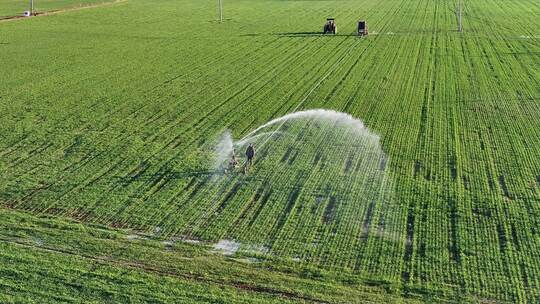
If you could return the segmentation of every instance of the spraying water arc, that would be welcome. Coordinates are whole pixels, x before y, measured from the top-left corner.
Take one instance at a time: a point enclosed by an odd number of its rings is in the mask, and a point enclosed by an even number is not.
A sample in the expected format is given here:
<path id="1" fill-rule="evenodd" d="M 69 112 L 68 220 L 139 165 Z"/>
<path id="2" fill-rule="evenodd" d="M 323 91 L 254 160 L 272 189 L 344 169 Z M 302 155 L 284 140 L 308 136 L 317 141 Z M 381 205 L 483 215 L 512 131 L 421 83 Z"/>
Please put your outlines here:
<path id="1" fill-rule="evenodd" d="M 399 240 L 399 231 L 393 218 L 392 208 L 397 208 L 393 201 L 393 178 L 389 170 L 389 160 L 380 143 L 380 136 L 369 130 L 362 121 L 346 113 L 323 109 L 312 109 L 288 114 L 258 126 L 235 142 L 229 130 L 223 133 L 216 146 L 215 167 L 225 168 L 235 149 L 240 164 L 245 161 L 244 151 L 251 142 L 257 150 L 253 167 L 246 173 L 241 167 L 221 172 L 201 190 L 201 195 L 212 194 L 217 209 L 207 209 L 204 217 L 196 221 L 193 226 L 202 231 L 214 226 L 219 227 L 226 224 L 220 220 L 241 210 L 276 216 L 272 221 L 285 226 L 290 222 L 278 220 L 281 215 L 290 218 L 313 217 L 315 221 L 334 227 L 345 225 L 355 233 L 344 233 L 343 237 L 352 238 L 349 243 L 355 243 L 354 238 L 371 236 L 381 239 Z M 270 226 L 258 223 L 247 215 L 234 225 L 255 231 L 256 235 L 269 238 L 262 243 L 278 255 L 289 255 L 289 250 L 300 256 L 310 254 L 304 240 L 298 239 L 294 235 L 319 233 L 315 231 L 301 232 L 303 227 L 280 227 L 282 235 L 276 238 Z M 240 234 L 230 233 L 225 237 L 247 244 L 251 241 Z M 322 239 L 332 239 L 334 235 L 331 229 L 316 237 Z M 275 244 L 276 240 L 288 240 L 287 245 Z M 340 251 L 356 250 L 338 245 Z M 333 244 L 333 241 L 324 241 L 320 244 Z M 341 217 L 347 213 L 352 217 Z"/>

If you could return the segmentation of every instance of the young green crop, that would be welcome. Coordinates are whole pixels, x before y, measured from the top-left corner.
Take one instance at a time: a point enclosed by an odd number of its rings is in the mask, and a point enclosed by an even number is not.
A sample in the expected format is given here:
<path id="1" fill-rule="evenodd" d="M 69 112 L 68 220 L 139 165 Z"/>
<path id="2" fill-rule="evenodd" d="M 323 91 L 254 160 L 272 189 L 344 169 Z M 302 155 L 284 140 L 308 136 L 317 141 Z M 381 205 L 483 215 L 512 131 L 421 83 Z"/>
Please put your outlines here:
<path id="1" fill-rule="evenodd" d="M 271 267 L 293 264 L 312 275 L 329 272 L 347 274 L 349 280 L 384 282 L 390 290 L 403 296 L 421 294 L 449 299 L 534 302 L 540 292 L 540 274 L 538 230 L 540 218 L 540 115 L 539 6 L 533 1 L 470 0 L 464 3 L 463 33 L 456 32 L 455 3 L 436 1 L 256 1 L 233 0 L 224 4 L 225 22 L 217 24 L 214 3 L 197 1 L 162 1 L 130 0 L 126 3 L 0 23 L 0 119 L 0 206 L 115 228 L 130 228 L 166 240 L 181 238 L 200 240 L 208 246 L 224 239 L 241 243 L 238 255 L 276 262 Z M 366 155 L 348 145 L 333 147 L 326 144 L 347 139 L 339 130 L 294 124 L 285 125 L 292 137 L 274 141 L 257 152 L 255 168 L 250 174 L 216 178 L 212 162 L 215 140 L 228 128 L 237 140 L 268 121 L 294 111 L 323 108 L 351 114 L 380 136 L 381 149 L 388 158 L 385 168 L 389 192 L 369 191 L 374 170 L 356 173 Z M 317 34 L 329 14 L 336 19 L 340 35 L 324 36 Z M 366 19 L 371 35 L 361 39 L 353 35 L 358 19 Z"/>

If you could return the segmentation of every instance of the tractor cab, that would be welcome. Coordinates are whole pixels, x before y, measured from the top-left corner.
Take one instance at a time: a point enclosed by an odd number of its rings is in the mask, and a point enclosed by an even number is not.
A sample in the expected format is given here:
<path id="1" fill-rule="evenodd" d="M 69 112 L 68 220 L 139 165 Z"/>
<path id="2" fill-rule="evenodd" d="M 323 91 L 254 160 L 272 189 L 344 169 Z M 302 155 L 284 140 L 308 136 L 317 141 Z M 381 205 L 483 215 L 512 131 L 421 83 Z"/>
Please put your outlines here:
<path id="1" fill-rule="evenodd" d="M 327 18 L 327 20 L 324 26 L 323 30 L 323 34 L 336 34 L 337 32 L 337 27 L 334 18 Z"/>
<path id="2" fill-rule="evenodd" d="M 365 20 L 362 20 L 358 21 L 358 36 L 364 36 L 368 35 L 368 30 L 367 25 Z"/>

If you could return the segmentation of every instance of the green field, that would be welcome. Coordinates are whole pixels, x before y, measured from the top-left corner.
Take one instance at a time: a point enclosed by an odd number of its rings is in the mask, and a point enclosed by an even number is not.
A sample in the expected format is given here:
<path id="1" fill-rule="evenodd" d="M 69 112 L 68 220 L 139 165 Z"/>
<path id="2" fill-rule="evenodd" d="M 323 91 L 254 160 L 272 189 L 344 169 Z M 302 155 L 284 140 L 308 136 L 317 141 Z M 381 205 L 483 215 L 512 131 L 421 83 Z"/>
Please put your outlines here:
<path id="1" fill-rule="evenodd" d="M 0 23 L 0 302 L 261 302 L 531 302 L 540 302 L 540 39 L 540 4 L 532 0 L 470 0 L 463 3 L 463 33 L 458 33 L 454 1 L 422 0 L 348 1 L 224 0 L 224 23 L 218 23 L 215 1 L 130 0 L 123 2 Z M 216 165 L 216 147 L 229 129 L 242 158 L 245 147 L 240 140 L 265 123 L 290 113 L 323 108 L 352 115 L 329 114 L 286 120 L 257 132 L 262 136 L 248 139 L 257 149 L 254 167 L 245 175 L 238 170 L 225 174 Z M 335 17 L 339 28 L 336 37 L 318 34 L 328 16 Z M 358 19 L 366 19 L 371 34 L 363 39 L 353 35 Z M 76 1 L 58 1 L 53 9 L 71 8 Z M 0 15 L 15 1 L 0 0 Z M 231 249 L 230 255 L 215 246 Z"/>

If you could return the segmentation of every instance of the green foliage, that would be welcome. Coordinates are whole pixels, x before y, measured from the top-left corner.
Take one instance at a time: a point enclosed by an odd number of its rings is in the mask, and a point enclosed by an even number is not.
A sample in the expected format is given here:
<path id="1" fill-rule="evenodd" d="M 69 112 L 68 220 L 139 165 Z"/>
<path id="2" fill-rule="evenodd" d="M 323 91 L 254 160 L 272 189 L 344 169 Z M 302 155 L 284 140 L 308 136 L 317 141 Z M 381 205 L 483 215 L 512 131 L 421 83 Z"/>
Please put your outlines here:
<path id="1" fill-rule="evenodd" d="M 540 294 L 539 232 L 540 222 L 540 59 L 538 5 L 533 1 L 472 0 L 464 3 L 464 33 L 457 33 L 453 1 L 300 1 L 232 0 L 225 3 L 225 22 L 217 24 L 214 2 L 130 0 L 122 4 L 0 23 L 0 171 L 0 206 L 28 213 L 9 229 L 13 237 L 32 240 L 37 232 L 32 214 L 46 214 L 47 233 L 60 233 L 67 225 L 55 218 L 78 220 L 57 246 L 77 247 L 81 256 L 95 256 L 96 249 L 125 248 L 125 235 L 110 228 L 131 229 L 160 240 L 184 238 L 202 240 L 202 245 L 182 247 L 176 254 L 206 255 L 221 238 L 241 243 L 235 259 L 261 259 L 269 268 L 319 282 L 375 284 L 390 293 L 406 296 L 457 300 L 536 302 Z M 386 165 L 392 196 L 355 197 L 362 189 L 362 183 L 338 183 L 340 171 L 318 170 L 325 164 L 345 164 L 361 158 L 354 151 L 339 148 L 332 158 L 313 165 L 316 152 L 330 150 L 324 144 L 330 133 L 306 130 L 318 145 L 291 158 L 285 155 L 292 143 L 261 151 L 253 174 L 215 183 L 211 166 L 213 145 L 221 132 L 229 128 L 238 139 L 262 124 L 292 111 L 302 101 L 299 110 L 323 108 L 346 112 L 362 120 L 379 137 L 382 149 L 390 159 Z M 47 276 L 53 276 L 55 266 L 63 268 L 67 279 L 73 275 L 70 264 L 87 267 L 84 257 L 60 263 L 63 254 L 31 249 L 3 281 L 14 289 L 15 281 L 40 277 L 22 264 L 42 258 Z M 159 241 L 153 241 L 124 257 L 126 261 L 166 249 Z M 318 35 L 327 16 L 335 17 L 340 31 L 338 36 Z M 123 280 L 114 275 L 106 280 L 114 290 L 94 298 L 122 301 L 116 289 Z M 371 35 L 361 39 L 352 35 L 358 18 L 366 19 Z M 158 285 L 159 279 L 139 269 L 127 277 Z M 7 240 L 4 261 L 24 251 Z M 204 268 L 204 278 L 219 262 L 177 270 L 177 274 Z M 25 290 L 9 292 L 12 297 L 36 297 L 31 282 Z M 80 236 L 107 240 L 107 244 L 78 245 Z M 335 185 L 313 195 L 315 189 L 325 180 Z M 220 299 L 238 294 L 233 288 Z M 111 273 L 126 266 L 113 264 Z M 297 178 L 289 172 L 306 172 Z M 53 295 L 53 285 L 43 292 Z M 336 295 L 336 302 L 348 299 Z"/>
<path id="2" fill-rule="evenodd" d="M 23 213 L 2 209 L 0 213 L 0 270 L 1 302 L 33 301 L 38 297 L 41 302 L 75 301 L 142 302 L 211 302 L 240 303 L 327 302 L 332 303 L 361 302 L 367 299 L 385 302 L 399 300 L 393 295 L 387 295 L 376 284 L 371 287 L 363 286 L 363 281 L 357 277 L 355 282 L 340 282 L 341 275 L 312 268 L 307 269 L 297 266 L 286 267 L 281 263 L 277 263 L 275 268 L 272 261 L 246 262 L 242 260 L 225 258 L 221 255 L 204 250 L 202 246 L 176 240 L 166 242 L 140 235 L 128 234 L 128 231 L 116 231 L 88 226 L 82 231 L 78 223 L 48 218 L 39 218 Z M 416 302 L 415 298 L 408 298 L 407 302 Z M 310 275 L 306 277 L 306 273 L 317 274 L 315 278 Z"/>

